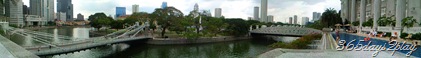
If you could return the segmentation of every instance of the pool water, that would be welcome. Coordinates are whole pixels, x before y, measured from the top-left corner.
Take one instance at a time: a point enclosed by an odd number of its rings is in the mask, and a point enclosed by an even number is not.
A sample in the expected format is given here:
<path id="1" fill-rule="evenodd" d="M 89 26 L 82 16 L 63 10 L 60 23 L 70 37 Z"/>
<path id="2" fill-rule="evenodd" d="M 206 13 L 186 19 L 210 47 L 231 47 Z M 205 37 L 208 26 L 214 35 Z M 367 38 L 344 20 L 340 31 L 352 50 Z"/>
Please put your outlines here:
<path id="1" fill-rule="evenodd" d="M 366 42 L 359 42 L 359 40 L 364 40 L 365 37 L 364 36 L 360 36 L 354 35 L 343 33 L 339 33 L 340 39 L 341 40 L 345 40 L 346 42 L 345 46 L 347 44 L 349 44 L 347 43 L 353 40 L 356 40 L 350 44 L 354 44 L 354 46 L 360 44 L 366 45 L 370 42 L 365 41 Z M 368 41 L 371 41 L 370 46 L 373 45 L 379 45 L 383 46 L 384 44 L 387 48 L 391 47 L 388 42 L 388 41 L 377 39 L 370 38 L 370 40 Z M 412 52 L 411 56 L 421 57 L 421 49 L 420 51 L 421 47 L 419 46 L 418 45 L 416 50 Z M 408 50 L 397 50 L 399 53 L 406 54 L 410 51 Z M 336 33 L 332 33 L 332 35 L 336 41 L 336 35 L 337 37 Z M 402 42 L 397 41 L 399 42 L 399 45 L 402 45 Z M 403 44 L 406 45 L 412 45 L 410 44 Z M 410 43 L 412 42 L 408 42 L 406 43 Z M 388 51 L 387 49 L 386 51 Z"/>

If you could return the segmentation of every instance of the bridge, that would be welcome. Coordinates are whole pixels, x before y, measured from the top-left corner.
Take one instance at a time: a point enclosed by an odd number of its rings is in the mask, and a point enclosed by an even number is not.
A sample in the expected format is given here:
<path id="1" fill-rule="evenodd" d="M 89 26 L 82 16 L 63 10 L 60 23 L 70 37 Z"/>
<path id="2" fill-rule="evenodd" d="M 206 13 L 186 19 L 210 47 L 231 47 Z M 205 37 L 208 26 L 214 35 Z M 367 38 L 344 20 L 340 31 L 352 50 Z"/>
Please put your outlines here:
<path id="1" fill-rule="evenodd" d="M 270 26 L 262 25 L 261 26 L 257 25 L 256 26 L 254 29 L 251 25 L 250 30 L 250 34 L 253 35 L 259 34 L 260 35 L 270 35 L 285 36 L 289 36 L 300 37 L 308 34 L 317 33 L 321 34 L 322 32 L 322 31 L 310 28 L 306 28 L 301 26 L 291 26 L 285 25 L 283 26 L 279 25 L 275 26 L 275 25 Z"/>
<path id="2" fill-rule="evenodd" d="M 28 39 L 31 39 L 37 42 L 44 44 L 45 45 L 29 46 L 22 47 L 36 55 L 52 55 L 57 54 L 70 53 L 76 51 L 92 48 L 96 47 L 101 46 L 119 43 L 127 43 L 131 44 L 135 43 L 139 43 L 139 41 L 143 41 L 152 38 L 145 29 L 149 26 L 149 22 L 146 22 L 142 24 L 137 23 L 132 26 L 103 36 L 96 37 L 92 37 L 88 39 L 80 40 L 70 40 L 63 42 L 53 42 L 50 40 L 55 39 L 73 39 L 72 37 L 68 36 L 54 34 L 42 32 L 34 31 L 23 29 L 16 28 L 12 27 L 8 27 L 8 24 L 2 24 L 1 26 L 2 32 L 6 35 L 11 35 L 15 34 L 25 36 L 27 40 Z"/>

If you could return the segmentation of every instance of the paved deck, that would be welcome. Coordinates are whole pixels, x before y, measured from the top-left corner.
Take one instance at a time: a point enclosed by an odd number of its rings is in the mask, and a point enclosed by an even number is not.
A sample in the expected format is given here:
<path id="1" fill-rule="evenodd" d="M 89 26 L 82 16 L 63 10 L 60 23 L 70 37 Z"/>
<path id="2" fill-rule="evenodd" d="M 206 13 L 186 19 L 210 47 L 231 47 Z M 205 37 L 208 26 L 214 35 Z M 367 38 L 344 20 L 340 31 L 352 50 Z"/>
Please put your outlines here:
<path id="1" fill-rule="evenodd" d="M 402 53 L 394 53 L 396 54 L 392 56 L 392 51 L 380 51 L 378 55 L 375 57 L 372 56 L 373 53 L 377 51 L 339 51 L 335 50 L 335 48 L 337 44 L 336 42 L 330 34 L 329 32 L 325 32 L 323 35 L 322 40 L 323 44 L 322 44 L 324 48 L 318 49 L 281 49 L 283 48 L 274 49 L 270 51 L 264 53 L 258 56 L 258 58 L 416 58 L 418 57 L 410 56 L 412 57 L 407 57 Z"/>
<path id="2" fill-rule="evenodd" d="M 0 58 L 39 58 L 38 56 L 28 51 L 22 47 L 13 42 L 6 38 L 0 35 Z"/>
<path id="3" fill-rule="evenodd" d="M 327 50 L 303 50 L 285 49 L 276 49 L 274 50 L 282 51 L 281 53 L 277 53 L 280 55 L 272 58 L 408 58 L 403 54 L 398 54 L 398 53 L 392 56 L 391 53 L 391 51 L 383 51 L 379 52 L 379 54 L 375 57 L 372 56 L 373 53 L 377 51 L 345 51 Z M 417 58 L 415 57 L 407 57 L 410 58 Z"/>

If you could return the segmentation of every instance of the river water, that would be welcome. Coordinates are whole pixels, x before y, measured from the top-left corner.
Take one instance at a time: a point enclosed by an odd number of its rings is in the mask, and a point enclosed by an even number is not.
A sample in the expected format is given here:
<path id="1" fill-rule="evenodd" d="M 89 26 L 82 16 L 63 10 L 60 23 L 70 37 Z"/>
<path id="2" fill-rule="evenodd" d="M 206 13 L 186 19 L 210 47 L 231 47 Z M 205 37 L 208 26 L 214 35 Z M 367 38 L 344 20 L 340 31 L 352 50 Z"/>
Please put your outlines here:
<path id="1" fill-rule="evenodd" d="M 213 43 L 198 44 L 176 45 L 160 45 L 140 44 L 132 45 L 125 44 L 121 44 L 109 45 L 95 48 L 76 52 L 64 54 L 44 56 L 40 57 L 47 58 L 254 58 L 259 55 L 272 49 L 268 46 L 276 41 L 271 40 L 267 40 L 262 38 L 257 38 L 255 39 L 242 40 L 234 41 L 223 42 Z M 49 33 L 74 37 L 73 39 L 48 39 L 48 41 L 55 42 L 65 42 L 89 39 L 89 32 L 90 28 L 76 27 L 62 27 L 58 28 L 52 28 L 36 30 L 37 31 L 45 32 Z M 44 45 L 43 44 L 33 40 L 27 38 L 29 37 L 15 35 L 17 36 L 11 36 L 13 41 L 22 46 Z M 286 38 L 284 37 L 278 37 L 281 38 Z M 291 41 L 290 39 L 286 41 Z M 58 35 L 53 35 L 56 36 Z M 286 37 L 289 38 L 291 37 Z"/>

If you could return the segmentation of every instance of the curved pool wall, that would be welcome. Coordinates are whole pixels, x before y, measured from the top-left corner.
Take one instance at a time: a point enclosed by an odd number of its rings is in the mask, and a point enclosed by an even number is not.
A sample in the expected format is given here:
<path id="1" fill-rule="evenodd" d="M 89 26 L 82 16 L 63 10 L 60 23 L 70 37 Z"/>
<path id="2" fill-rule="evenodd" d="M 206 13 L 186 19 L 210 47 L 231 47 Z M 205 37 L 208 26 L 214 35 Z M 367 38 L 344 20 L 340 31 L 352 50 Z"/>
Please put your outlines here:
<path id="1" fill-rule="evenodd" d="M 351 41 L 355 39 L 354 43 L 353 41 L 352 44 L 357 45 L 359 41 L 360 40 L 364 40 L 365 37 L 363 36 L 354 35 L 345 33 L 339 33 L 340 39 L 341 40 L 345 40 L 346 42 L 346 44 Z M 388 43 L 388 41 L 377 39 L 370 38 L 371 44 L 369 45 L 382 45 L 386 44 L 386 47 L 389 48 L 390 46 Z M 416 50 L 410 55 L 412 56 L 421 57 L 421 46 L 417 46 L 417 50 Z M 396 50 L 399 52 L 403 54 L 405 54 L 409 52 L 409 50 L 404 50 L 406 51 L 400 50 Z M 332 33 L 333 38 L 336 40 L 336 35 L 337 37 L 336 33 Z M 361 42 L 360 44 L 366 45 L 369 43 L 367 42 Z M 398 41 L 400 44 L 400 45 L 404 42 L 400 42 Z M 406 45 L 412 45 L 410 44 L 403 44 Z M 408 42 L 406 43 L 411 43 L 409 42 Z"/>

